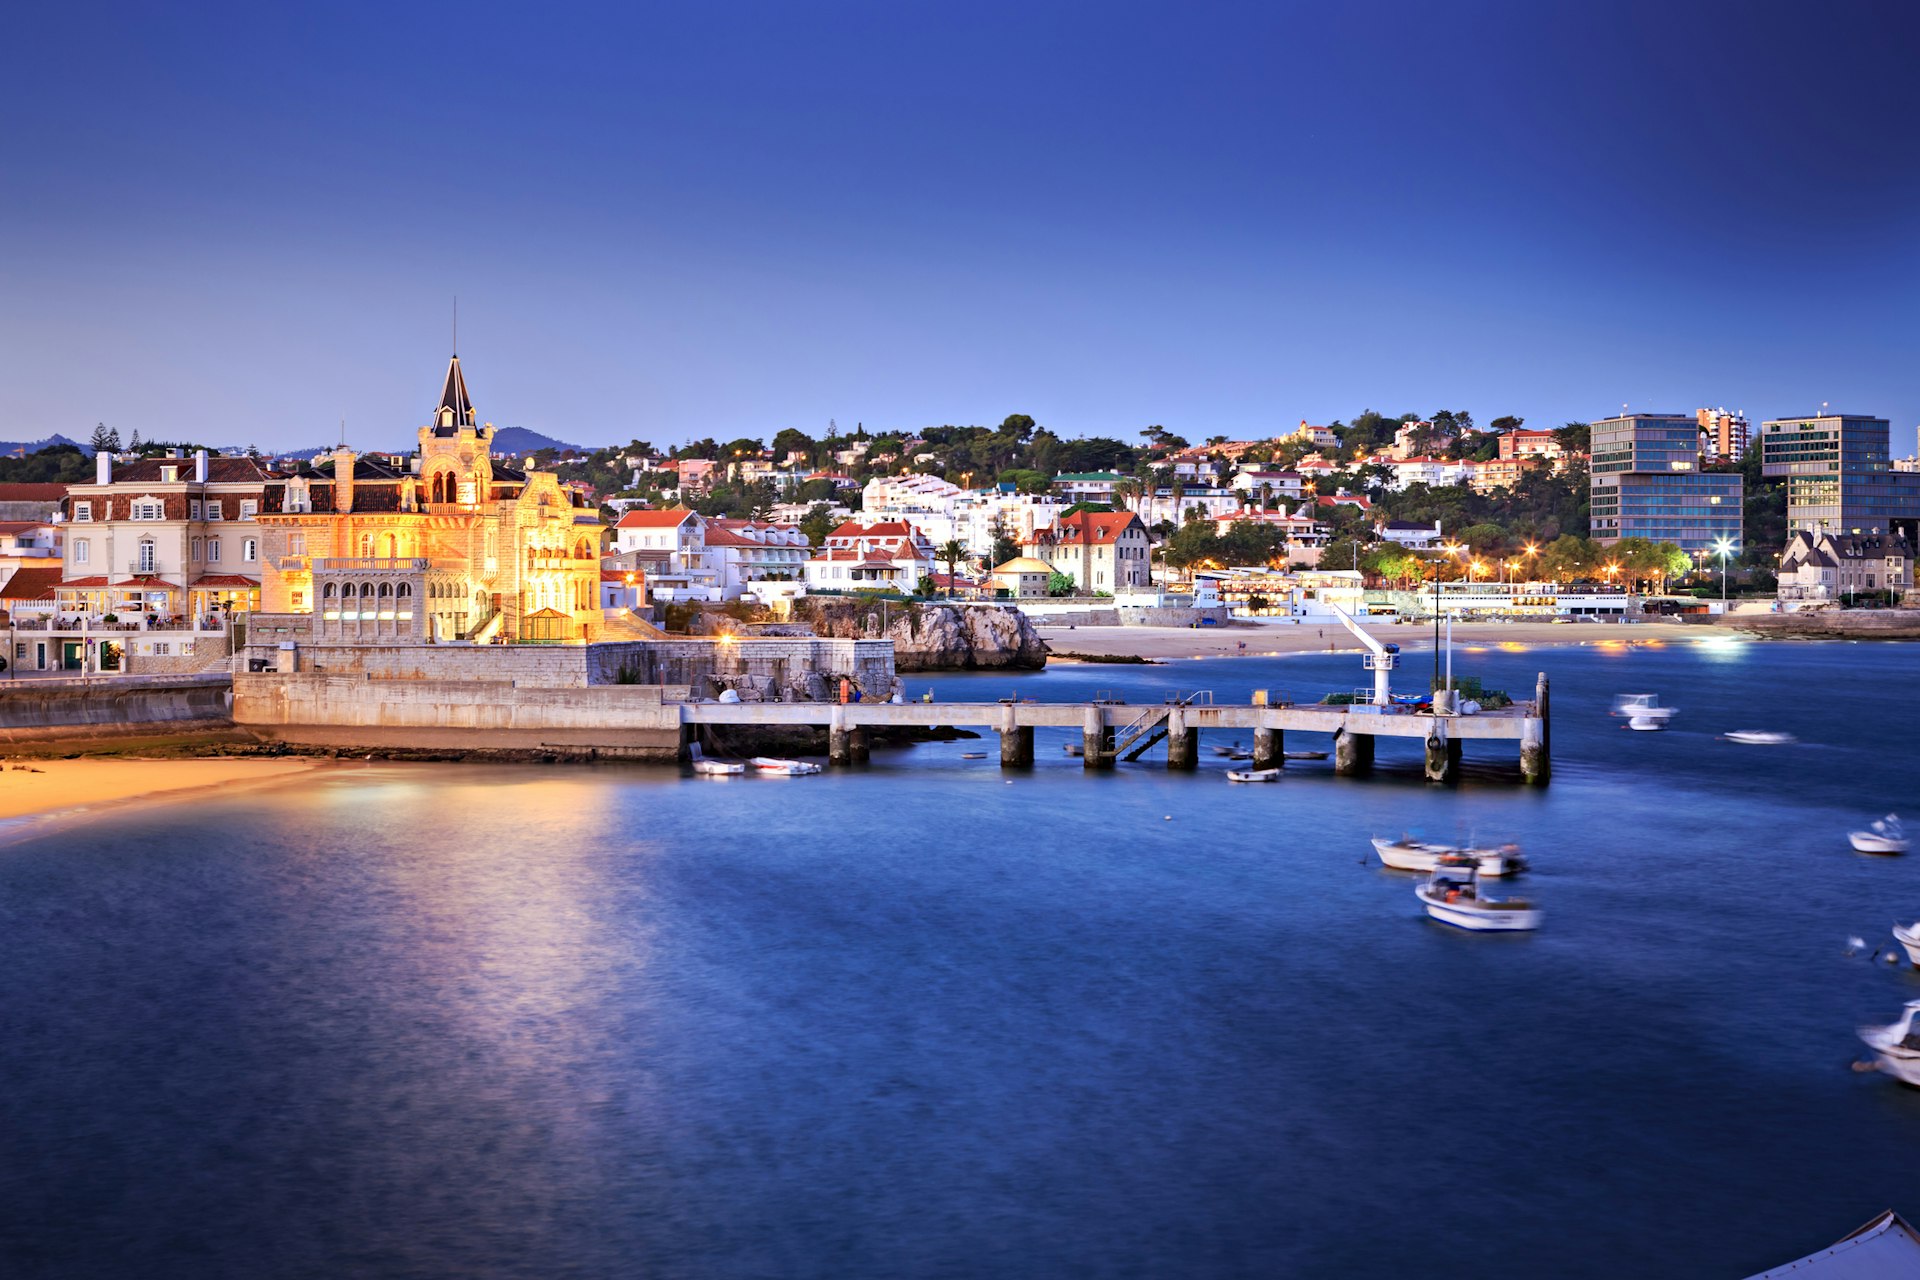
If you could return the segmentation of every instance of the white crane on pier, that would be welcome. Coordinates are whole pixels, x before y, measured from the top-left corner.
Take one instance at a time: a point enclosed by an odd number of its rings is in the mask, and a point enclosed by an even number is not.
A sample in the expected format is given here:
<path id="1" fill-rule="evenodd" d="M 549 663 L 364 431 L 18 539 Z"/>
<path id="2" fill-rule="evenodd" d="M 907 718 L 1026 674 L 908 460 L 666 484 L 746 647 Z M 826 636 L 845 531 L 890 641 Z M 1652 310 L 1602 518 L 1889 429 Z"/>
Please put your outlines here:
<path id="1" fill-rule="evenodd" d="M 1365 667 L 1374 672 L 1374 690 L 1372 705 L 1383 708 L 1391 706 L 1390 673 L 1398 664 L 1399 646 L 1382 642 L 1363 629 L 1352 616 L 1340 607 L 1329 602 L 1328 606 L 1343 625 L 1366 645 L 1369 651 L 1365 659 Z"/>

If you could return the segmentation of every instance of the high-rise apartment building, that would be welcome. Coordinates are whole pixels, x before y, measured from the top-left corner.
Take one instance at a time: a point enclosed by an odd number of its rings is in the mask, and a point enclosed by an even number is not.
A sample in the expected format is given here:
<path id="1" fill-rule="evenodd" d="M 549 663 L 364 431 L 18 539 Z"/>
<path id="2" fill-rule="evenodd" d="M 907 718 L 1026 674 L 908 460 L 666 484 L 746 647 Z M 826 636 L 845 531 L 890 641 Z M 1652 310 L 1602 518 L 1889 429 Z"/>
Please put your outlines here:
<path id="1" fill-rule="evenodd" d="M 1699 448 L 1702 459 L 1707 462 L 1737 462 L 1745 454 L 1750 438 L 1750 426 L 1743 413 L 1736 412 L 1730 413 L 1726 410 L 1701 408 L 1695 412 L 1699 430 Z"/>
<path id="2" fill-rule="evenodd" d="M 1897 470 L 1890 455 L 1890 424 L 1885 418 L 1831 413 L 1770 420 L 1761 425 L 1762 473 L 1787 480 L 1788 528 L 1851 534 L 1902 531 L 1913 541 L 1920 530 L 1920 474 Z"/>
<path id="3" fill-rule="evenodd" d="M 1742 477 L 1736 472 L 1701 471 L 1699 423 L 1696 418 L 1679 415 L 1626 414 L 1591 423 L 1590 513 L 1592 537 L 1606 546 L 1628 537 L 1671 542 L 1697 557 L 1723 538 L 1739 544 L 1742 534 Z"/>

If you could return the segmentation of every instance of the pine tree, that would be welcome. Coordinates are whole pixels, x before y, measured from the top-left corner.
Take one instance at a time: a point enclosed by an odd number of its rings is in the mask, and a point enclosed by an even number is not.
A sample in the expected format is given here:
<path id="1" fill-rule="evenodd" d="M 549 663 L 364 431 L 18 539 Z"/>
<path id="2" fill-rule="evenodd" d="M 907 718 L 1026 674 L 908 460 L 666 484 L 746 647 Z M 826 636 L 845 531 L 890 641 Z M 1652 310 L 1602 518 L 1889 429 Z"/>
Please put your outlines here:
<path id="1" fill-rule="evenodd" d="M 102 451 L 112 454 L 120 451 L 120 441 L 117 429 L 108 429 L 103 422 L 97 424 L 90 441 L 91 447 L 96 453 Z"/>

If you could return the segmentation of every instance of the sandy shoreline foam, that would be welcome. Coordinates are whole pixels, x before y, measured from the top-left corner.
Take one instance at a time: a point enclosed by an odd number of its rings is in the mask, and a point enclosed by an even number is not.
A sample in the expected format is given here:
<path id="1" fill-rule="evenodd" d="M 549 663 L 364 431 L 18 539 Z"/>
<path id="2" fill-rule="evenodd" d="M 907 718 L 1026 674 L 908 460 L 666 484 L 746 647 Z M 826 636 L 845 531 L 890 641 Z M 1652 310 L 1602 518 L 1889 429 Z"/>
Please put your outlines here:
<path id="1" fill-rule="evenodd" d="M 16 827 L 23 820 L 74 816 L 138 801 L 168 799 L 215 787 L 223 790 L 278 781 L 316 770 L 323 762 L 312 759 L 219 759 L 151 760 L 129 759 L 35 759 L 11 759 L 0 772 L 0 821 Z"/>
<path id="2" fill-rule="evenodd" d="M 1286 623 L 1214 628 L 1140 627 L 1037 627 L 1038 632 L 1057 656 L 1049 661 L 1071 662 L 1075 654 L 1167 660 L 1225 657 L 1255 657 L 1320 652 L 1361 652 L 1362 645 L 1340 624 Z M 1679 644 L 1750 637 L 1724 626 L 1667 622 L 1625 623 L 1488 623 L 1457 623 L 1452 630 L 1455 647 L 1509 645 L 1531 648 L 1611 644 Z M 1430 626 L 1379 624 L 1366 627 L 1369 633 L 1406 651 L 1431 650 L 1434 641 Z"/>

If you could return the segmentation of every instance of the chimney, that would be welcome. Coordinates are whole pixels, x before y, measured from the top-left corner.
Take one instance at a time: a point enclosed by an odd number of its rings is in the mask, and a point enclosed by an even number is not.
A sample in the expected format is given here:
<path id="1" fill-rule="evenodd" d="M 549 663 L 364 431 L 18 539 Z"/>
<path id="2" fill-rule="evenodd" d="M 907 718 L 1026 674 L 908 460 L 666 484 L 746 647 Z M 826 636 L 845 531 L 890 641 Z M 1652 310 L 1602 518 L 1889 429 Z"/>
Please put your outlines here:
<path id="1" fill-rule="evenodd" d="M 205 449 L 199 449 L 194 454 L 195 469 L 194 476 L 196 483 L 204 484 L 208 482 L 209 469 L 208 454 Z"/>
<path id="2" fill-rule="evenodd" d="M 112 457 L 110 452 L 104 448 L 96 451 L 95 457 L 96 467 L 96 483 L 103 485 L 111 483 L 112 479 Z"/>
<path id="3" fill-rule="evenodd" d="M 353 510 L 354 474 L 355 453 L 343 444 L 333 452 L 334 500 L 336 513 L 347 514 Z"/>

